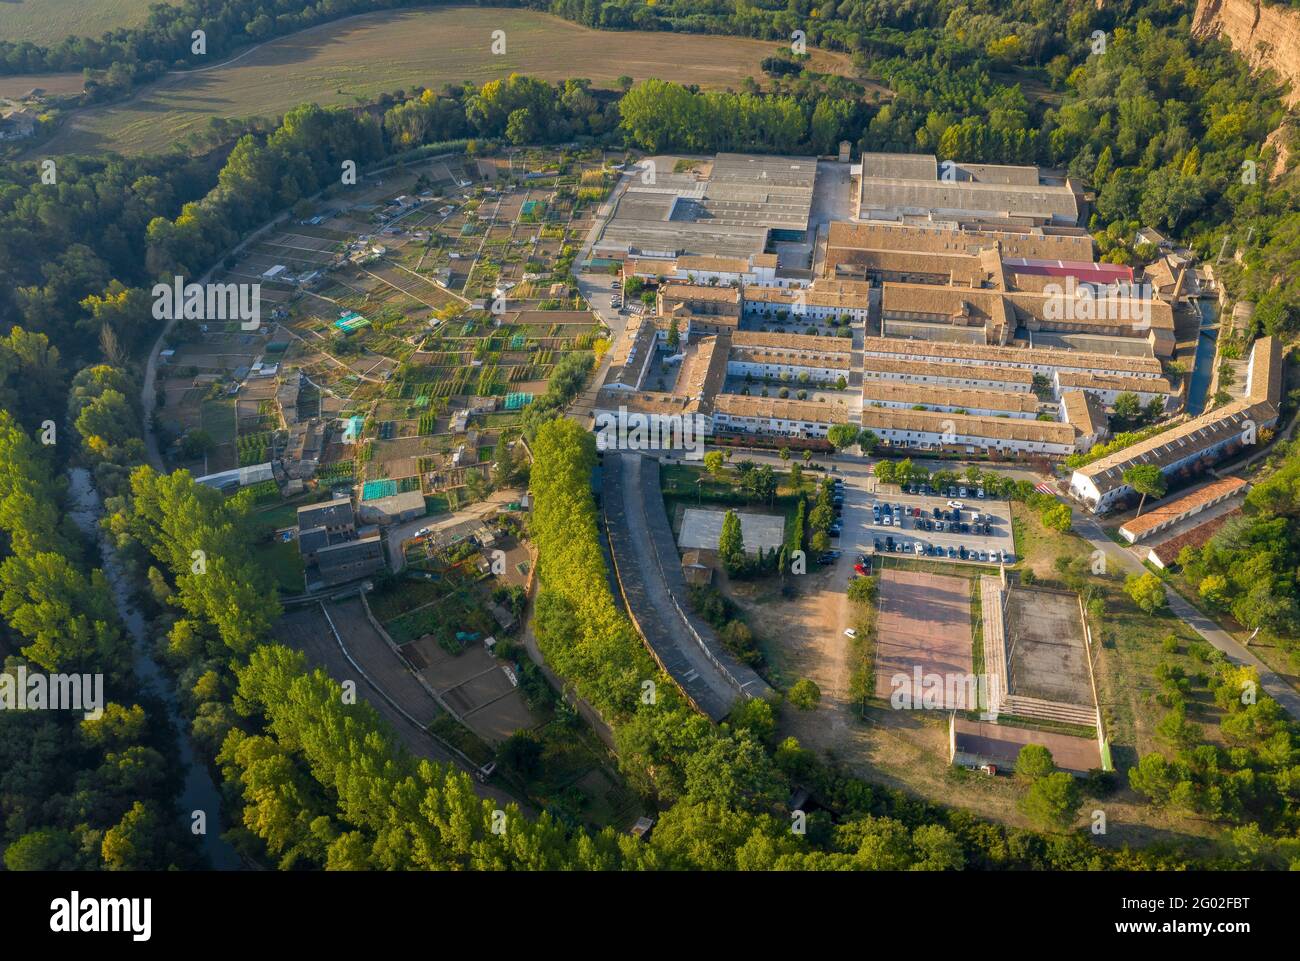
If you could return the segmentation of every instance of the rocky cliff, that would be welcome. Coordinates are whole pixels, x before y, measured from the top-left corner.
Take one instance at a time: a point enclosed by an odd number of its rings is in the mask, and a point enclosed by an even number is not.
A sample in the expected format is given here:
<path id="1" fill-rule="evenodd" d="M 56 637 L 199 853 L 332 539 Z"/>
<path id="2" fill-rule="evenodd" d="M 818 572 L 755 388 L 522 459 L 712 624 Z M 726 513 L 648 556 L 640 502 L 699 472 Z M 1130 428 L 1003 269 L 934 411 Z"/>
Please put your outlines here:
<path id="1" fill-rule="evenodd" d="M 1264 4 L 1259 0 L 1198 0 L 1192 26 L 1193 34 L 1200 38 L 1219 36 L 1227 41 L 1244 56 L 1255 70 L 1271 69 L 1291 86 L 1285 102 L 1290 106 L 1300 105 L 1300 8 Z"/>

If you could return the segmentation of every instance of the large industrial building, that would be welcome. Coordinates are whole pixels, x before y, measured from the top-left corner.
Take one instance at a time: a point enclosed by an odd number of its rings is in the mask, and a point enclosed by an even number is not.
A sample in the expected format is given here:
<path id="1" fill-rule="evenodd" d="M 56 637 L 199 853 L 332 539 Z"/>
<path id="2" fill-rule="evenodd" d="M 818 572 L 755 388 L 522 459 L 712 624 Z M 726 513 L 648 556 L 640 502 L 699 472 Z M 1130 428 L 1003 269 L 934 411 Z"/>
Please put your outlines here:
<path id="1" fill-rule="evenodd" d="M 934 155 L 870 153 L 863 155 L 857 218 L 901 221 L 954 220 L 964 219 L 1034 225 L 1049 224 L 1075 226 L 1079 220 L 1080 198 L 1075 186 L 1066 178 L 1046 175 L 1037 167 L 970 164 L 938 160 Z"/>
<path id="2" fill-rule="evenodd" d="M 748 261 L 764 254 L 770 242 L 805 240 L 807 236 L 817 169 L 817 158 L 772 156 L 723 153 L 696 169 L 681 173 L 652 169 L 634 180 L 617 201 L 616 210 L 592 249 L 596 256 L 635 257 L 675 260 L 678 256 L 717 257 Z"/>

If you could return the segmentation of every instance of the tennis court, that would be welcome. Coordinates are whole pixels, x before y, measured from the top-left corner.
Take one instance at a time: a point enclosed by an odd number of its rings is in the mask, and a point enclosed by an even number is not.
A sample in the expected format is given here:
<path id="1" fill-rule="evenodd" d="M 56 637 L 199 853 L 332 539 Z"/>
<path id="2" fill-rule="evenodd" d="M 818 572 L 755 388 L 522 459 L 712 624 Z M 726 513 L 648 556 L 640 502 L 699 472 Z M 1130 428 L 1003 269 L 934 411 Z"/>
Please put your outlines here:
<path id="1" fill-rule="evenodd" d="M 943 705 L 946 710 L 969 707 L 960 701 L 961 689 L 950 680 L 969 677 L 973 672 L 970 599 L 970 583 L 968 579 L 907 570 L 887 569 L 880 574 L 876 666 L 876 695 L 887 699 L 902 684 L 896 677 L 902 674 L 910 684 L 919 672 L 922 678 L 939 677 L 943 684 Z M 914 701 L 920 699 L 921 692 L 915 692 Z"/>

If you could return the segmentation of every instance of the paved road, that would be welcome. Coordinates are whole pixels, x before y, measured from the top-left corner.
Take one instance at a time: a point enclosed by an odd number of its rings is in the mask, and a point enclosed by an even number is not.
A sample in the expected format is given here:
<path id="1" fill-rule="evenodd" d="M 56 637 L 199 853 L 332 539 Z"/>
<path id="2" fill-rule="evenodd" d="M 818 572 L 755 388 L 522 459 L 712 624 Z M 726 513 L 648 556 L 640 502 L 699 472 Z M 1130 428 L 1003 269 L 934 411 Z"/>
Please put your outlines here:
<path id="1" fill-rule="evenodd" d="M 668 673 L 703 712 L 716 722 L 725 717 L 740 694 L 690 635 L 689 628 L 678 609 L 661 563 L 648 509 L 663 511 L 662 504 L 647 506 L 641 472 L 647 463 L 639 454 L 609 453 L 604 457 L 605 484 L 603 500 L 611 544 L 628 604 L 642 635 Z"/>
<path id="2" fill-rule="evenodd" d="M 1196 608 L 1176 591 L 1171 588 L 1166 591 L 1170 611 L 1182 620 L 1205 640 L 1224 653 L 1233 664 L 1253 666 L 1258 672 L 1263 689 L 1280 704 L 1292 718 L 1300 718 L 1300 696 L 1289 684 L 1234 638 Z M 1144 565 L 1131 553 L 1110 539 L 1094 519 L 1072 504 L 1074 530 L 1109 560 L 1127 572 L 1139 574 L 1148 572 Z"/>

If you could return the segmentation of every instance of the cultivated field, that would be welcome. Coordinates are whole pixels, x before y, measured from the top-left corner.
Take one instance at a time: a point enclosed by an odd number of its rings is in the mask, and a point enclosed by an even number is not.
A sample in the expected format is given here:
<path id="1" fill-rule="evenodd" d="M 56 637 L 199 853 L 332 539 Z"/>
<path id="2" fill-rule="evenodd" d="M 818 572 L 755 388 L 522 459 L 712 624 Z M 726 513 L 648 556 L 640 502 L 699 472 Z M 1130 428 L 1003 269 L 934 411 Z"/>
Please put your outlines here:
<path id="1" fill-rule="evenodd" d="M 190 132 L 202 130 L 212 117 L 278 116 L 302 101 L 347 105 L 385 92 L 420 85 L 436 89 L 469 79 L 480 84 L 518 71 L 551 80 L 582 77 L 607 87 L 624 74 L 639 79 L 658 77 L 715 88 L 738 87 L 747 75 L 761 80 L 760 60 L 772 53 L 775 45 L 747 39 L 668 33 L 595 31 L 543 13 L 469 7 L 362 15 L 313 28 L 262 45 L 212 68 L 166 76 L 126 102 L 77 112 L 41 154 L 114 150 L 131 155 L 161 150 Z M 812 70 L 847 73 L 851 70 L 848 56 L 813 51 Z M 490 54 L 491 33 L 503 29 L 507 37 L 506 55 Z"/>
<path id="2" fill-rule="evenodd" d="M 167 0 L 3 0 L 0 4 L 0 38 L 15 42 L 28 41 L 43 45 L 54 45 L 69 35 L 97 37 L 111 30 L 141 25 L 147 18 L 150 5 Z"/>

